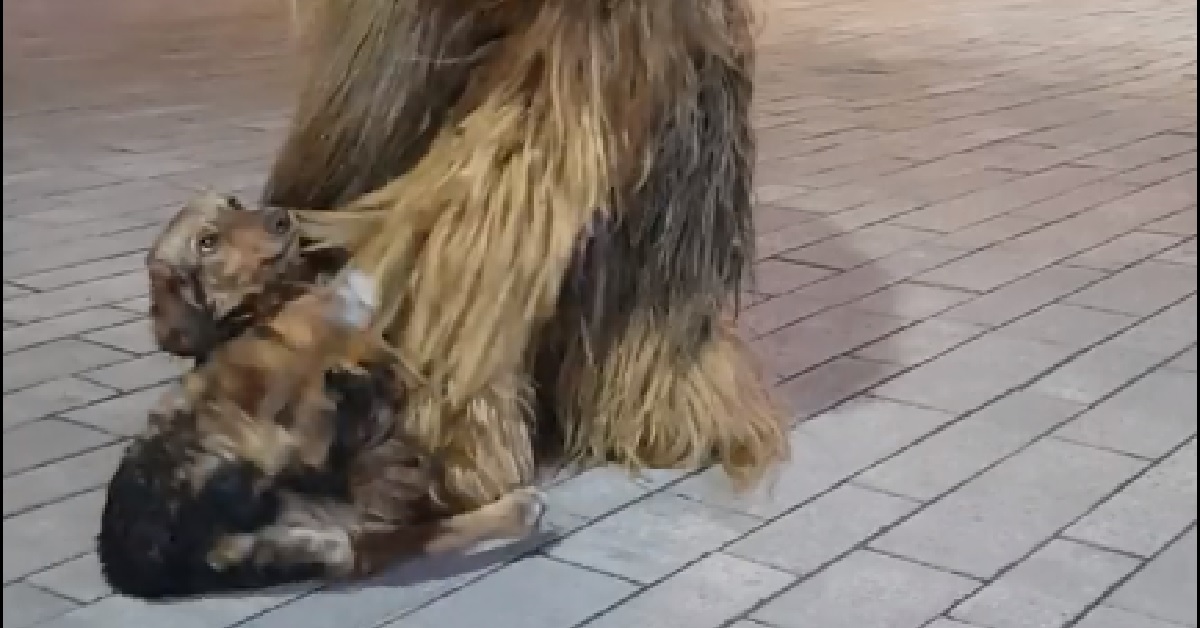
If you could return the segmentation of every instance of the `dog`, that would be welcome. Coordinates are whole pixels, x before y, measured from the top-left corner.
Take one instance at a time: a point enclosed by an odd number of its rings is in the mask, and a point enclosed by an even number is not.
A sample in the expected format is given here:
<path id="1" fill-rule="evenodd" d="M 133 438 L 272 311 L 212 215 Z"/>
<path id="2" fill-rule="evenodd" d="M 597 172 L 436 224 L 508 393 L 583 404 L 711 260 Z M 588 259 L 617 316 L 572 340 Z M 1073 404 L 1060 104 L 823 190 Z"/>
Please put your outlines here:
<path id="1" fill-rule="evenodd" d="M 186 206 L 170 223 L 148 256 L 156 337 L 170 351 L 198 359 L 195 368 L 184 375 L 151 412 L 147 429 L 129 446 L 109 484 L 97 542 L 103 574 L 114 590 L 141 598 L 156 598 L 270 586 L 313 578 L 359 578 L 415 555 L 462 550 L 484 540 L 521 538 L 533 531 L 543 509 L 537 490 L 517 486 L 494 502 L 461 513 L 448 510 L 431 497 L 441 475 L 438 452 L 421 451 L 406 440 L 401 419 L 404 385 L 393 360 L 365 330 L 371 305 L 351 273 L 335 286 L 322 285 L 305 260 L 285 212 L 246 209 L 233 199 L 209 195 Z"/>

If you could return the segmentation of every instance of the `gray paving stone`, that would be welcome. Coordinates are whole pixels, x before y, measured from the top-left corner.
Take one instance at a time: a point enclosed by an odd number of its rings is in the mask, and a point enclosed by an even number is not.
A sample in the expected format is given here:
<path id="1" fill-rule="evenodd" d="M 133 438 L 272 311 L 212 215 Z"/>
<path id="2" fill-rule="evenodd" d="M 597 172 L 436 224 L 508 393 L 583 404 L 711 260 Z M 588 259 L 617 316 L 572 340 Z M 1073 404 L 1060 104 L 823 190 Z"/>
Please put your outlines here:
<path id="1" fill-rule="evenodd" d="M 1059 266 L 1053 266 L 1030 275 L 950 310 L 945 314 L 950 319 L 987 326 L 999 326 L 1029 313 L 1104 277 L 1104 273 L 1097 270 Z"/>
<path id="2" fill-rule="evenodd" d="M 1050 304 L 1044 308 L 1019 319 L 1003 328 L 1003 333 L 1044 342 L 1059 344 L 1078 350 L 1098 343 L 1136 322 L 1134 317 L 1065 304 Z"/>
<path id="3" fill-rule="evenodd" d="M 759 522 L 746 515 L 719 510 L 670 494 L 656 494 L 633 504 L 568 536 L 547 550 L 548 555 L 642 583 L 650 583 L 664 577 L 715 548 L 743 535 Z"/>
<path id="4" fill-rule="evenodd" d="M 258 615 L 243 624 L 239 628 L 327 628 L 331 617 L 336 617 L 340 626 L 375 628 L 423 607 L 502 568 L 505 564 L 531 549 L 530 543 L 514 543 L 495 546 L 461 555 L 448 555 L 421 557 L 400 564 L 375 577 L 359 582 L 330 585 L 311 591 L 285 604 Z M 521 567 L 518 572 L 522 574 L 544 573 L 536 568 Z M 481 613 L 489 613 L 493 609 L 476 609 Z"/>
<path id="5" fill-rule="evenodd" d="M 1147 261 L 1131 267 L 1068 298 L 1069 303 L 1140 316 L 1149 315 L 1183 297 L 1196 292 L 1197 278 L 1196 268 L 1152 261 Z"/>
<path id="6" fill-rule="evenodd" d="M 42 590 L 23 583 L 3 586 L 3 628 L 28 628 L 74 609 L 77 605 L 70 601 Z"/>
<path id="7" fill-rule="evenodd" d="M 148 290 L 148 282 L 144 270 L 104 278 L 29 295 L 16 299 L 3 301 L 4 319 L 20 322 L 33 322 L 103 305 L 146 294 Z"/>
<path id="8" fill-rule="evenodd" d="M 1164 358 L 1158 355 L 1132 349 L 1110 342 L 1087 350 L 1034 382 L 1029 388 L 1045 394 L 1084 404 L 1092 404 L 1111 394 L 1160 364 Z"/>
<path id="9" fill-rule="evenodd" d="M 24 325 L 15 329 L 5 330 L 3 334 L 3 349 L 5 354 L 49 341 L 69 337 L 85 332 L 121 323 L 136 318 L 134 313 L 110 307 L 97 307 Z"/>
<path id="10" fill-rule="evenodd" d="M 52 194 L 105 185 L 116 182 L 120 179 L 106 174 L 64 165 L 57 165 L 47 168 L 41 168 L 24 172 L 10 178 L 6 175 L 5 180 L 6 186 L 12 185 L 6 191 L 11 190 L 19 195 L 29 195 Z"/>
<path id="11" fill-rule="evenodd" d="M 899 365 L 852 357 L 840 357 L 780 384 L 777 388 L 777 396 L 791 409 L 793 420 L 807 419 L 854 398 L 882 381 L 894 375 L 903 368 Z"/>
<path id="12" fill-rule="evenodd" d="M 884 397 L 957 413 L 974 409 L 1029 381 L 1067 356 L 1067 349 L 1013 337 L 991 334 L 973 340 L 878 387 L 875 392 Z M 944 385 L 952 380 L 954 385 Z"/>
<path id="13" fill-rule="evenodd" d="M 6 477 L 18 472 L 85 451 L 97 448 L 115 440 L 112 436 L 89 428 L 53 419 L 43 419 L 38 421 L 27 423 L 4 433 L 3 444 L 3 469 Z"/>
<path id="14" fill-rule="evenodd" d="M 937 618 L 925 628 L 980 628 L 959 621 L 945 618 Z"/>
<path id="15" fill-rule="evenodd" d="M 920 628 L 979 586 L 974 581 L 898 559 L 867 551 L 858 551 L 791 589 L 753 613 L 752 619 L 781 628 Z"/>
<path id="16" fill-rule="evenodd" d="M 14 229 L 4 234 L 4 252 L 9 253 L 33 249 L 47 250 L 51 248 L 70 246 L 84 239 L 113 234 L 159 222 L 157 217 L 134 213 L 109 215 L 104 219 L 86 221 L 62 225 L 39 224 L 32 221 L 20 220 L 20 235 L 8 236 Z M 113 275 L 141 267 L 130 264 L 119 270 L 104 268 L 106 260 L 96 260 L 96 265 L 100 267 L 94 271 L 83 265 L 65 268 L 61 277 L 54 276 L 57 271 L 22 276 L 14 280 L 20 283 L 43 291 L 96 278 Z M 73 273 L 81 277 L 72 277 Z"/>
<path id="17" fill-rule="evenodd" d="M 1162 456 L 1196 433 L 1197 418 L 1196 375 L 1163 369 L 1151 373 L 1059 429 L 1055 434 L 1075 441 L 1151 458 Z"/>
<path id="18" fill-rule="evenodd" d="M 848 303 L 886 287 L 899 280 L 943 262 L 947 258 L 955 256 L 958 252 L 925 245 L 921 245 L 898 253 L 878 261 L 871 265 L 862 266 L 817 282 L 749 309 L 741 317 L 755 334 L 765 334 L 827 309 Z M 806 232 L 812 231 L 812 226 L 799 225 Z"/>
<path id="19" fill-rule="evenodd" d="M 837 307 L 776 331 L 754 342 L 759 358 L 781 376 L 790 377 L 875 341 L 908 325 L 912 321 L 892 316 L 886 316 L 857 311 L 847 307 Z"/>
<path id="20" fill-rule="evenodd" d="M 112 593 L 111 589 L 103 577 L 97 554 L 88 553 L 45 570 L 28 576 L 25 580 L 41 588 L 82 604 L 90 604 Z"/>
<path id="21" fill-rule="evenodd" d="M 548 489 L 548 496 L 555 510 L 563 510 L 582 517 L 595 518 L 622 507 L 661 487 L 674 477 L 674 473 L 651 470 L 636 477 L 621 469 L 609 468 L 597 468 L 588 470 Z"/>
<path id="22" fill-rule="evenodd" d="M 776 295 L 785 294 L 796 289 L 832 275 L 834 271 L 828 269 L 775 259 L 767 259 L 757 265 L 754 286 L 754 290 L 765 295 Z"/>
<path id="23" fill-rule="evenodd" d="M 873 547 L 959 572 L 987 578 L 1026 554 L 1047 537 L 1081 515 L 1141 469 L 1143 464 L 1131 458 L 1066 442 L 1041 440 L 929 506 L 872 543 Z"/>
<path id="24" fill-rule="evenodd" d="M 1144 230 L 1150 232 L 1194 237 L 1197 233 L 1197 217 L 1196 206 L 1192 204 L 1189 208 L 1145 226 Z M 1192 168 L 1190 172 L 1195 172 L 1195 154 L 1191 153 Z"/>
<path id="25" fill-rule="evenodd" d="M 38 384 L 3 396 L 3 428 L 7 430 L 30 421 L 82 406 L 113 396 L 116 391 L 75 377 L 67 377 Z"/>
<path id="26" fill-rule="evenodd" d="M 1197 537 L 1195 527 L 1154 559 L 1132 578 L 1113 593 L 1106 603 L 1113 606 L 1147 616 L 1192 627 L 1197 626 Z"/>
<path id="27" fill-rule="evenodd" d="M 921 321 L 896 333 L 855 352 L 855 356 L 906 366 L 914 366 L 922 364 L 986 332 L 988 328 L 977 325 L 945 319 L 940 317 Z"/>
<path id="28" fill-rule="evenodd" d="M 918 503 L 852 485 L 843 485 L 826 494 L 797 510 L 787 514 L 733 544 L 728 551 L 733 554 L 800 575 L 810 574 L 916 509 Z"/>
<path id="29" fill-rule="evenodd" d="M 112 347 L 135 354 L 144 354 L 151 353 L 157 350 L 149 319 L 139 319 L 127 323 L 85 334 L 83 338 L 92 342 Z"/>
<path id="30" fill-rule="evenodd" d="M 802 423 L 795 428 L 791 437 L 792 459 L 766 487 L 748 495 L 735 494 L 720 470 L 713 469 L 684 480 L 673 489 L 683 495 L 702 502 L 763 517 L 774 517 L 847 479 L 884 457 L 891 455 L 951 420 L 952 415 L 885 400 L 868 398 L 843 406 Z"/>
<path id="31" fill-rule="evenodd" d="M 92 491 L 4 519 L 3 524 L 4 551 L 3 560 L 3 570 L 5 583 L 46 568 L 82 554 L 91 549 L 94 543 L 104 496 L 102 491 Z"/>
<path id="32" fill-rule="evenodd" d="M 533 549 L 530 543 L 497 544 L 468 554 L 419 557 L 401 564 L 367 580 L 323 587 L 316 591 L 307 591 L 301 596 L 239 624 L 239 628 L 324 628 L 329 626 L 330 617 L 337 617 L 338 626 L 357 627 L 379 627 L 447 596 L 456 597 L 454 592 L 481 579 L 505 571 L 505 564 Z M 503 586 L 540 586 L 539 574 L 552 573 L 559 563 L 553 563 L 550 568 L 535 566 L 516 567 L 516 572 L 499 577 Z M 522 585 L 513 585 L 507 580 L 528 575 L 535 579 Z M 488 614 L 499 607 L 474 609 L 475 614 Z M 595 580 L 603 585 L 607 578 L 598 575 Z M 401 626 L 408 626 L 407 620 L 399 620 Z M 461 626 L 479 626 L 469 621 Z M 468 620 L 479 618 L 467 615 Z M 447 626 L 460 626 L 455 622 Z"/>
<path id="33" fill-rule="evenodd" d="M 20 277 L 16 280 L 22 285 L 45 291 L 118 275 L 145 271 L 145 253 L 131 253 L 128 255 L 99 259 L 70 267 L 55 269 Z M 102 231 L 111 233 L 116 219 L 84 222 L 71 227 L 75 232 L 86 231 L 73 238 L 80 240 L 101 234 L 87 233 L 93 231 Z M 144 227 L 160 222 L 161 217 L 141 215 L 129 227 Z M 97 222 L 104 227 L 97 230 Z"/>
<path id="34" fill-rule="evenodd" d="M 1051 264 L 1055 260 L 1048 256 L 1031 256 L 1029 251 L 1013 246 L 1009 243 L 1001 243 L 995 246 L 975 251 L 967 256 L 918 276 L 919 280 L 934 284 L 980 292 L 991 291 Z"/>
<path id="35" fill-rule="evenodd" d="M 1193 346 L 1168 364 L 1168 368 L 1172 368 L 1188 372 L 1197 373 L 1197 348 Z"/>
<path id="36" fill-rule="evenodd" d="M 63 417 L 79 423 L 90 425 L 109 433 L 121 436 L 132 436 L 141 432 L 146 426 L 149 409 L 157 403 L 167 389 L 167 384 L 121 396 L 82 408 L 62 413 Z"/>
<path id="37" fill-rule="evenodd" d="M 1117 270 L 1155 255 L 1179 243 L 1180 237 L 1154 233 L 1133 232 L 1119 237 L 1109 242 L 1073 257 L 1069 263 L 1104 270 Z"/>
<path id="38" fill-rule="evenodd" d="M 35 249 L 5 255 L 3 261 L 3 274 L 5 278 L 18 277 L 35 273 L 63 268 L 110 257 L 125 255 L 148 248 L 155 238 L 161 231 L 161 225 L 153 225 L 142 229 L 133 230 L 100 238 L 92 238 L 80 241 L 69 247 L 62 247 L 56 250 L 55 255 L 49 256 L 43 251 Z M 27 304 L 21 306 L 21 310 L 28 311 Z"/>
<path id="39" fill-rule="evenodd" d="M 931 286 L 914 283 L 901 283 L 873 294 L 854 303 L 854 307 L 864 311 L 916 319 L 925 319 L 941 313 L 976 296 L 972 293 L 938 286 Z"/>
<path id="40" fill-rule="evenodd" d="M 1115 344 L 1145 352 L 1153 355 L 1167 357 L 1197 343 L 1197 298 L 1192 296 L 1147 319 L 1112 340 Z"/>
<path id="41" fill-rule="evenodd" d="M 1091 611 L 1076 624 L 1074 628 L 1183 628 L 1178 624 L 1170 623 L 1119 609 L 1106 606 L 1100 606 Z"/>
<path id="42" fill-rule="evenodd" d="M 142 389 L 177 379 L 187 368 L 183 360 L 163 353 L 154 353 L 94 370 L 84 372 L 80 376 L 96 383 L 125 392 Z"/>
<path id="43" fill-rule="evenodd" d="M 1065 540 L 1053 540 L 1048 544 L 956 607 L 951 614 L 955 617 L 988 628 L 1062 628 L 1141 564 L 1136 559 Z"/>
<path id="44" fill-rule="evenodd" d="M 1195 237 L 1186 241 L 1178 246 L 1168 250 L 1157 256 L 1153 259 L 1159 261 L 1195 267 L 1197 266 L 1197 242 Z"/>
<path id="45" fill-rule="evenodd" d="M 132 312 L 143 316 L 148 315 L 150 304 L 149 297 L 138 297 L 138 298 L 121 301 L 113 304 L 113 307 Z"/>
<path id="46" fill-rule="evenodd" d="M 852 268 L 871 260 L 882 258 L 933 238 L 932 233 L 884 223 L 864 227 L 855 231 L 804 247 L 786 252 L 782 256 L 788 259 L 829 268 L 844 269 Z"/>
<path id="47" fill-rule="evenodd" d="M 79 340 L 69 339 L 61 339 L 4 355 L 3 386 L 5 392 L 27 387 L 50 380 L 76 374 L 100 366 L 111 364 L 129 358 L 129 354 Z"/>
<path id="48" fill-rule="evenodd" d="M 1011 394 L 918 443 L 898 455 L 867 470 L 858 476 L 856 481 L 894 493 L 925 501 L 933 499 L 1003 458 L 1010 455 L 1083 409 L 1079 404 L 1023 390 Z"/>
<path id="49" fill-rule="evenodd" d="M 20 277 L 18 281 L 23 285 L 40 290 L 50 290 L 65 286 L 125 273 L 145 271 L 145 254 L 135 253 L 90 262 L 83 264 Z M 158 222 L 157 218 L 143 217 L 140 222 Z M 107 228 L 111 228 L 111 221 L 104 221 Z M 89 223 L 88 227 L 94 226 Z"/>
<path id="50" fill-rule="evenodd" d="M 67 496 L 104 485 L 112 474 L 125 446 L 119 444 L 105 447 L 6 477 L 3 481 L 3 510 L 5 516 L 37 506 L 47 504 Z"/>
<path id="51" fill-rule="evenodd" d="M 102 628 L 149 627 L 194 628 L 226 628 L 292 599 L 297 594 L 290 592 L 268 592 L 243 593 L 235 595 L 174 600 L 166 603 L 146 601 L 118 595 L 110 596 L 60 616 L 38 628 Z M 331 618 L 326 616 L 326 627 Z"/>
<path id="52" fill-rule="evenodd" d="M 471 586 L 439 599 L 428 606 L 388 624 L 386 628 L 435 628 L 483 626 L 533 628 L 568 628 L 576 625 L 633 593 L 635 588 L 627 582 L 540 557 L 532 557 L 520 561 L 485 577 Z M 547 583 L 553 583 L 554 595 L 546 595 Z M 513 603 L 519 600 L 537 601 L 533 603 Z"/>
<path id="53" fill-rule="evenodd" d="M 175 208 L 187 198 L 187 193 L 155 180 L 137 180 L 96 188 L 92 188 L 50 198 L 39 199 L 46 205 L 35 212 L 23 214 L 21 218 L 35 224 L 64 225 L 94 221 L 116 215 L 123 215 L 128 212 L 144 212 L 157 209 L 162 220 L 168 218 Z"/>
<path id="54" fill-rule="evenodd" d="M 1148 557 L 1153 555 L 1196 520 L 1197 504 L 1197 446 L 1194 440 L 1150 469 L 1114 496 L 1066 530 L 1064 534 L 1094 544 Z"/>
<path id="55" fill-rule="evenodd" d="M 720 628 L 731 619 L 746 612 L 794 582 L 792 575 L 724 554 L 718 553 L 706 557 L 660 583 L 643 591 L 609 612 L 585 624 L 586 628 Z"/>
<path id="56" fill-rule="evenodd" d="M 12 285 L 8 283 L 3 283 L 3 300 L 13 299 L 30 294 L 34 291 L 18 286 Z"/>

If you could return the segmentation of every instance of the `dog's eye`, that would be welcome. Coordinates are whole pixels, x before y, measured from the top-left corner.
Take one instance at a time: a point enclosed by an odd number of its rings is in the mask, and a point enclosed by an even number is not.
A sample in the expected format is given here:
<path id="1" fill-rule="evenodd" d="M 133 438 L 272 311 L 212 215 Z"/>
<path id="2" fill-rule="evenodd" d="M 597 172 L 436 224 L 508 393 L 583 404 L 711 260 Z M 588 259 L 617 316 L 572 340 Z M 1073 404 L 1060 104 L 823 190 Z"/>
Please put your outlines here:
<path id="1" fill-rule="evenodd" d="M 196 244 L 197 250 L 202 254 L 208 255 L 216 251 L 218 240 L 216 234 L 210 234 L 203 235 L 197 239 Z"/>
<path id="2" fill-rule="evenodd" d="M 290 217 L 287 212 L 281 212 L 271 217 L 268 221 L 268 227 L 273 235 L 284 235 L 288 233 L 291 227 L 291 222 Z"/>

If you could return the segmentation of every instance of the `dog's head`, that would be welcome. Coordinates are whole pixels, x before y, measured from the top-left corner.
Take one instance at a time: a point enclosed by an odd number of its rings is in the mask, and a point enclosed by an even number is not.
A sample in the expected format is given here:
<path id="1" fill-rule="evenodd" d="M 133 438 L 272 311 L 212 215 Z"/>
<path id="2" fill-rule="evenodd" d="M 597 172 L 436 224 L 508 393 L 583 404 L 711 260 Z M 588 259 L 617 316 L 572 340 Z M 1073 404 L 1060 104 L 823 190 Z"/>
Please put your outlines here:
<path id="1" fill-rule="evenodd" d="M 287 211 L 279 209 L 248 210 L 234 197 L 209 193 L 188 203 L 171 220 L 150 249 L 147 260 L 150 283 L 150 313 L 155 339 L 162 350 L 184 357 L 203 357 L 216 345 L 242 329 L 244 319 L 253 318 L 265 295 L 295 281 L 304 269 L 299 230 Z"/>

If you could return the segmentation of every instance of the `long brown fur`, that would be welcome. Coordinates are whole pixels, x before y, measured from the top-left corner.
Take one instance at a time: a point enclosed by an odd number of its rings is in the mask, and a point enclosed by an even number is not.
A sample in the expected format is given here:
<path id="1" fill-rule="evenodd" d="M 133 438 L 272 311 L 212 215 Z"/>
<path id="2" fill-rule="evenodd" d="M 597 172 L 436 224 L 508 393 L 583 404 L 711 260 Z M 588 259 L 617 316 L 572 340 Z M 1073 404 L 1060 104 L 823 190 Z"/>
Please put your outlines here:
<path id="1" fill-rule="evenodd" d="M 354 253 L 351 263 L 374 277 L 383 300 L 379 327 L 399 355 L 414 366 L 422 381 L 405 404 L 415 438 L 432 450 L 456 452 L 454 497 L 466 504 L 485 503 L 507 487 L 526 483 L 530 469 L 523 427 L 533 406 L 548 407 L 559 427 L 565 459 L 586 465 L 614 462 L 631 467 L 690 467 L 716 460 L 746 486 L 788 455 L 783 422 L 723 313 L 736 306 L 736 295 L 752 256 L 750 93 L 752 62 L 749 10 L 743 0 L 314 0 L 300 20 L 312 62 L 292 129 L 272 172 L 265 199 L 267 206 L 324 210 L 301 213 L 306 233 Z"/>

